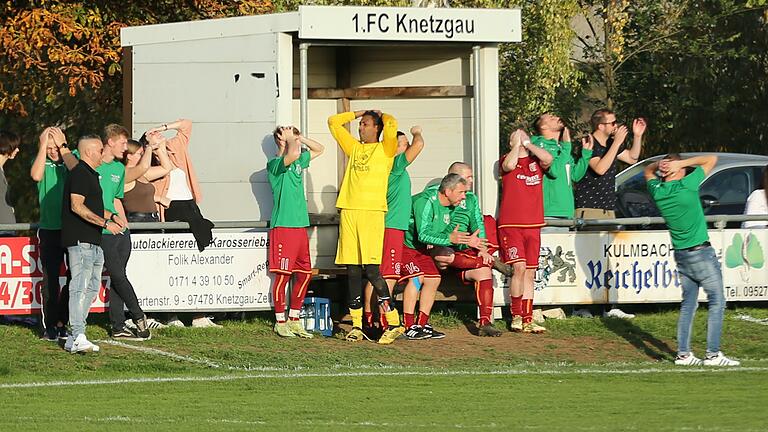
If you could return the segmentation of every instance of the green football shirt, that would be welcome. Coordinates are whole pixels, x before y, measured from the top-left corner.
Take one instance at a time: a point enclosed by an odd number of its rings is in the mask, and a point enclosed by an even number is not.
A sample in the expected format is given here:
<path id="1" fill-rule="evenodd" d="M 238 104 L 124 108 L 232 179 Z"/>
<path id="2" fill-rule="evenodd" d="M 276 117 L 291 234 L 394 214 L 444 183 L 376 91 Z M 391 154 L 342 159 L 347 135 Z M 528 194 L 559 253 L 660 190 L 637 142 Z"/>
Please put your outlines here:
<path id="1" fill-rule="evenodd" d="M 438 198 L 437 189 L 431 188 L 427 188 L 422 192 L 413 196 L 412 201 L 412 205 L 413 209 L 408 228 L 405 234 L 404 244 L 413 249 L 423 249 L 426 245 L 445 246 L 451 246 L 450 235 L 453 229 L 451 223 L 451 207 L 442 206 Z"/>
<path id="2" fill-rule="evenodd" d="M 95 170 L 99 175 L 99 180 L 102 191 L 104 209 L 112 213 L 118 213 L 115 208 L 114 202 L 115 198 L 123 199 L 124 194 L 125 165 L 117 159 L 107 163 L 102 162 Z M 103 228 L 102 234 L 113 234 Z"/>
<path id="3" fill-rule="evenodd" d="M 682 180 L 668 181 L 664 182 L 657 178 L 649 180 L 647 184 L 648 189 L 669 228 L 672 244 L 675 249 L 683 249 L 699 245 L 709 240 L 707 226 L 699 196 L 699 188 L 705 177 L 704 170 L 700 167 L 696 167 L 693 172 L 687 175 Z"/>
<path id="4" fill-rule="evenodd" d="M 306 199 L 304 195 L 304 188 L 302 174 L 303 170 L 309 167 L 311 157 L 310 152 L 304 150 L 296 161 L 286 167 L 282 156 L 271 159 L 267 164 L 268 179 L 273 193 L 273 207 L 270 224 L 271 227 L 309 227 L 309 222 Z"/>
<path id="5" fill-rule="evenodd" d="M 385 220 L 385 227 L 401 230 L 407 230 L 408 228 L 412 205 L 411 192 L 411 181 L 406 168 L 410 165 L 404 152 L 394 158 L 393 166 L 388 179 L 387 200 L 388 209 Z"/>
<path id="6" fill-rule="evenodd" d="M 46 158 L 43 178 L 37 183 L 40 214 L 39 228 L 49 230 L 60 230 L 62 225 L 61 218 L 64 187 L 69 171 L 63 161 L 55 162 Z M 77 149 L 72 152 L 78 158 Z"/>

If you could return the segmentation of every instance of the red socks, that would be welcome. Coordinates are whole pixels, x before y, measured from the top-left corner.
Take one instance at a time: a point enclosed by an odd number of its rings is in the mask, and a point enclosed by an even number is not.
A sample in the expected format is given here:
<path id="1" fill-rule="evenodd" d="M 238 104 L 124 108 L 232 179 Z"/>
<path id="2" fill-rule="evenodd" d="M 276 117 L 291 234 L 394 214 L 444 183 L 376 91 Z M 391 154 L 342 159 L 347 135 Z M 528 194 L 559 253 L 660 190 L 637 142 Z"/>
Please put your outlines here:
<path id="1" fill-rule="evenodd" d="M 423 313 L 425 312 L 420 311 L 419 313 L 418 320 L 417 324 L 420 326 L 424 326 L 428 324 L 429 318 L 429 314 Z"/>
<path id="2" fill-rule="evenodd" d="M 364 325 L 367 327 L 373 327 L 373 312 L 371 311 L 365 311 L 364 314 Z"/>
<path id="3" fill-rule="evenodd" d="M 296 272 L 292 274 L 295 275 L 296 280 L 291 295 L 291 309 L 295 311 L 301 311 L 305 297 L 307 292 L 307 288 L 311 279 L 311 273 Z M 297 318 L 298 314 L 296 314 Z"/>
<path id="4" fill-rule="evenodd" d="M 523 323 L 525 324 L 532 322 L 533 302 L 533 298 L 529 299 L 522 299 L 522 309 Z"/>
<path id="5" fill-rule="evenodd" d="M 480 327 L 490 323 L 493 310 L 493 290 L 492 279 L 482 280 L 484 281 L 475 282 L 475 285 L 477 300 L 480 312 Z"/>
<path id="6" fill-rule="evenodd" d="M 278 273 L 275 275 L 275 279 L 272 286 L 272 292 L 276 319 L 278 323 L 282 323 L 286 321 L 285 316 L 286 303 L 285 302 L 285 292 L 286 286 L 291 276 Z"/>
<path id="7" fill-rule="evenodd" d="M 511 296 L 511 300 L 510 309 L 512 316 L 522 316 L 523 314 L 523 305 L 522 296 Z"/>
<path id="8" fill-rule="evenodd" d="M 414 323 L 415 319 L 414 314 L 408 313 L 404 313 L 404 328 L 408 328 L 415 324 Z"/>

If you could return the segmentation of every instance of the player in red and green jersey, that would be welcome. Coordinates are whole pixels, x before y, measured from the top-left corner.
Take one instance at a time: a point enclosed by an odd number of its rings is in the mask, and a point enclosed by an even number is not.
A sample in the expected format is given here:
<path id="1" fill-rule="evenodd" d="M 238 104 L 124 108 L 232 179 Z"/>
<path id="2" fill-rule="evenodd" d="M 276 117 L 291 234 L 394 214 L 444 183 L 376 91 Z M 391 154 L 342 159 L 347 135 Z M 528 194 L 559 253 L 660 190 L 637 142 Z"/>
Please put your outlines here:
<path id="1" fill-rule="evenodd" d="M 472 239 L 468 234 L 461 232 L 451 222 L 451 210 L 465 199 L 468 184 L 466 180 L 457 174 L 447 174 L 437 187 L 428 187 L 422 192 L 413 196 L 413 208 L 408 230 L 405 234 L 401 281 L 407 281 L 403 304 L 405 322 L 408 327 L 405 334 L 410 339 L 441 338 L 443 334 L 432 329 L 428 322 L 429 316 L 441 278 L 440 273 L 431 254 L 442 247 L 450 247 L 469 243 Z M 419 320 L 414 323 L 415 304 L 419 298 Z M 423 278 L 420 293 L 413 281 L 418 278 Z M 479 239 L 475 236 L 474 241 L 478 243 Z"/>
<path id="2" fill-rule="evenodd" d="M 388 180 L 387 195 L 387 205 L 388 209 L 385 218 L 385 227 L 382 257 L 380 272 L 387 284 L 391 295 L 394 287 L 400 277 L 404 238 L 405 232 L 408 228 L 409 220 L 411 213 L 411 180 L 406 168 L 416 159 L 424 147 L 424 143 L 421 126 L 413 126 L 410 131 L 413 138 L 410 144 L 404 132 L 397 131 L 398 144 L 397 155 L 394 159 Z M 364 307 L 365 324 L 370 330 L 373 326 L 373 316 L 371 302 L 373 295 L 373 288 L 370 282 L 366 285 Z M 384 314 L 380 316 L 382 329 L 389 328 Z"/>
<path id="3" fill-rule="evenodd" d="M 544 223 L 544 211 L 542 187 L 544 173 L 549 167 L 553 159 L 552 155 L 542 148 L 532 145 L 528 136 L 521 130 L 517 130 L 510 135 L 509 144 L 511 150 L 500 158 L 499 165 L 502 188 L 498 221 L 498 234 L 500 241 L 502 259 L 508 264 L 512 265 L 514 270 L 510 283 L 511 308 L 512 316 L 511 330 L 529 333 L 542 333 L 547 330 L 532 321 L 534 285 L 534 278 L 538 263 L 541 239 L 540 230 Z"/>
<path id="4" fill-rule="evenodd" d="M 276 275 L 273 284 L 273 297 L 276 317 L 275 332 L 282 337 L 296 337 L 311 338 L 312 334 L 306 331 L 299 321 L 299 315 L 311 276 L 311 268 L 307 233 L 306 228 L 309 224 L 306 200 L 304 194 L 303 171 L 309 167 L 310 161 L 324 152 L 324 146 L 313 140 L 303 137 L 295 127 L 278 127 L 273 134 L 277 147 L 277 156 L 267 162 L 268 179 L 273 193 L 274 204 L 270 222 L 269 243 L 269 270 Z M 285 296 L 287 284 L 292 276 L 296 277 L 291 296 L 290 311 L 286 322 L 285 311 Z M 302 144 L 307 145 L 308 151 L 302 152 Z"/>

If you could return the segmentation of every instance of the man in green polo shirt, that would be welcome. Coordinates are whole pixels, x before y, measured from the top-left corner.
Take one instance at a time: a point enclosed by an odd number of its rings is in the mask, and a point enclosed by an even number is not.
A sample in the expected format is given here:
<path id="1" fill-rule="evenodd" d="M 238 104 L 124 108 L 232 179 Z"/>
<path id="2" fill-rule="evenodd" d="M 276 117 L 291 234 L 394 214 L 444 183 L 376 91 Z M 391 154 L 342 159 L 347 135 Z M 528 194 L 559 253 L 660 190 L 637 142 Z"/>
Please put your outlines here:
<path id="1" fill-rule="evenodd" d="M 310 161 L 324 152 L 324 145 L 301 135 L 299 130 L 293 127 L 278 127 L 273 133 L 277 149 L 276 156 L 268 161 L 267 166 L 268 179 L 273 193 L 273 208 L 270 222 L 269 241 L 269 271 L 274 274 L 272 292 L 276 321 L 274 330 L 280 337 L 292 337 L 311 338 L 314 336 L 306 330 L 299 321 L 299 316 L 311 277 L 311 267 L 307 231 L 309 221 L 306 199 L 304 195 L 303 173 L 310 165 Z M 286 287 L 294 275 L 295 279 L 291 292 L 290 309 L 286 318 Z M 309 151 L 302 151 L 302 145 L 306 145 Z"/>
<path id="2" fill-rule="evenodd" d="M 575 209 L 573 185 L 584 177 L 589 166 L 589 161 L 592 156 L 592 142 L 584 142 L 580 157 L 577 162 L 572 155 L 572 144 L 569 130 L 558 116 L 548 113 L 540 115 L 535 124 L 536 134 L 530 138 L 532 143 L 547 150 L 553 157 L 552 163 L 545 173 L 543 184 L 544 206 L 544 218 L 556 218 L 569 219 L 573 218 Z M 541 232 L 548 231 L 544 228 Z"/>
<path id="3" fill-rule="evenodd" d="M 717 162 L 717 156 L 711 155 L 681 159 L 678 154 L 669 154 L 660 161 L 652 163 L 646 167 L 644 172 L 648 189 L 669 228 L 677 268 L 682 287 L 682 299 L 677 331 L 678 351 L 675 365 L 694 366 L 703 364 L 709 366 L 738 366 L 740 362 L 727 358 L 720 350 L 720 341 L 725 304 L 724 289 L 721 268 L 714 248 L 710 245 L 706 222 L 699 196 L 700 185 Z M 709 303 L 708 314 L 706 358 L 702 361 L 692 353 L 690 343 L 693 320 L 698 304 L 699 287 L 704 289 Z"/>
<path id="4" fill-rule="evenodd" d="M 110 275 L 109 315 L 111 323 L 112 337 L 118 339 L 147 340 L 152 337 L 147 326 L 145 314 L 140 306 L 134 289 L 126 274 L 126 268 L 131 253 L 132 245 L 122 201 L 126 179 L 126 167 L 120 160 L 126 151 L 129 132 L 122 125 L 110 124 L 104 128 L 102 163 L 95 170 L 100 176 L 100 184 L 102 191 L 104 209 L 112 214 L 112 220 L 122 228 L 121 234 L 113 234 L 105 228 L 102 232 L 102 247 L 104 254 L 105 267 Z M 127 327 L 124 306 L 128 309 L 136 326 L 136 330 Z M 134 175 L 141 176 L 143 172 L 134 171 Z M 129 177 L 128 182 L 136 179 Z"/>
<path id="5" fill-rule="evenodd" d="M 66 324 L 69 316 L 68 311 L 69 296 L 67 284 L 63 288 L 60 284 L 60 271 L 66 252 L 61 242 L 62 204 L 65 183 L 69 170 L 78 165 L 77 150 L 71 153 L 67 145 L 66 138 L 62 130 L 56 127 L 47 127 L 39 136 L 39 150 L 30 170 L 30 176 L 37 183 L 40 214 L 38 238 L 43 277 L 42 297 L 43 333 L 42 337 L 47 340 L 54 341 L 67 338 Z"/>

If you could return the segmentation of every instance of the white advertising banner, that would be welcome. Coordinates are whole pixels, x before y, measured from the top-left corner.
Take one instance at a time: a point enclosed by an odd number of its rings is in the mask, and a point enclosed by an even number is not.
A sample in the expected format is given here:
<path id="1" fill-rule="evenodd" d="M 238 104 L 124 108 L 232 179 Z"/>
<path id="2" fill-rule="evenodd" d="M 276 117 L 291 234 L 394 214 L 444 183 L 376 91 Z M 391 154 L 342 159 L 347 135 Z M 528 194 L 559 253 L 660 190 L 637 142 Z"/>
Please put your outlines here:
<path id="1" fill-rule="evenodd" d="M 222 233 L 214 232 L 213 243 L 202 252 L 198 251 L 196 242 L 191 234 L 131 234 L 133 250 L 127 269 L 127 274 L 134 287 L 142 309 L 146 311 L 216 311 L 271 310 L 271 280 L 267 260 L 268 232 Z"/>
<path id="2" fill-rule="evenodd" d="M 577 304 L 650 303 L 677 302 L 681 301 L 681 290 L 668 231 L 624 231 L 612 232 L 542 233 L 542 245 L 536 278 L 534 302 L 539 305 Z M 768 236 L 768 230 L 710 230 L 710 241 L 721 262 L 727 301 L 768 301 L 768 271 L 765 267 L 765 247 Z M 508 281 L 497 276 L 495 300 L 497 304 L 508 304 Z M 702 301 L 706 298 L 702 290 L 699 295 Z"/>
<path id="3" fill-rule="evenodd" d="M 354 6 L 342 7 L 316 6 L 299 6 L 299 12 L 301 19 L 299 34 L 300 39 L 372 40 L 462 42 L 521 42 L 521 10 L 515 9 L 412 8 Z"/>

